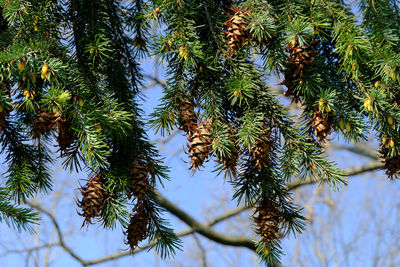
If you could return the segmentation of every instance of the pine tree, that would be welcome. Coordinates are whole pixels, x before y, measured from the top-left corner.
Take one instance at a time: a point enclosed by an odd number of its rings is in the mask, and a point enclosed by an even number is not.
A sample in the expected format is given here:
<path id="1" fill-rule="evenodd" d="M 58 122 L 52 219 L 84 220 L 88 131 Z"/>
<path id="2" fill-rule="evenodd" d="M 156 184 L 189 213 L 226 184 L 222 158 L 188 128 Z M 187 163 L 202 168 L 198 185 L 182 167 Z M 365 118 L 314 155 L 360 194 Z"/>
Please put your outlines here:
<path id="1" fill-rule="evenodd" d="M 50 191 L 53 183 L 49 172 L 52 162 L 48 147 L 56 142 L 65 168 L 81 170 L 81 165 L 92 172 L 88 184 L 82 187 L 83 199 L 77 202 L 87 223 L 96 217 L 106 228 L 113 228 L 118 221 L 126 230 L 127 243 L 133 251 L 145 238 L 158 242 L 155 246 L 162 256 L 170 256 L 182 245 L 161 215 L 163 210 L 157 202 L 154 192 L 156 184 L 169 177 L 156 149 L 148 140 L 142 115 L 138 89 L 143 81 L 139 60 L 148 56 L 155 56 L 159 62 L 166 63 L 167 81 L 160 104 L 152 115 L 151 125 L 165 135 L 176 126 L 188 139 L 190 168 L 195 170 L 214 159 L 218 165 L 217 169 L 227 174 L 236 192 L 233 196 L 237 201 L 256 208 L 255 222 L 260 239 L 257 251 L 263 261 L 272 262 L 278 260 L 281 252 L 278 239 L 290 233 L 303 231 L 304 218 L 291 200 L 284 184 L 294 177 L 312 176 L 328 182 L 335 188 L 347 182 L 343 174 L 324 154 L 324 143 L 332 137 L 332 131 L 350 142 L 363 141 L 371 130 L 377 133 L 387 174 L 392 178 L 399 177 L 400 137 L 399 89 L 400 85 L 400 19 L 398 2 L 393 0 L 359 1 L 360 21 L 344 1 L 328 0 L 305 1 L 255 0 L 240 1 L 154 0 L 147 1 L 83 0 L 47 1 L 29 0 L 0 0 L 0 146 L 5 158 L 5 185 L 0 190 L 0 218 L 20 229 L 30 229 L 38 218 L 36 213 L 19 205 L 37 193 Z M 280 77 L 287 97 L 298 103 L 302 111 L 302 123 L 296 123 L 278 97 L 270 90 L 269 77 Z"/>

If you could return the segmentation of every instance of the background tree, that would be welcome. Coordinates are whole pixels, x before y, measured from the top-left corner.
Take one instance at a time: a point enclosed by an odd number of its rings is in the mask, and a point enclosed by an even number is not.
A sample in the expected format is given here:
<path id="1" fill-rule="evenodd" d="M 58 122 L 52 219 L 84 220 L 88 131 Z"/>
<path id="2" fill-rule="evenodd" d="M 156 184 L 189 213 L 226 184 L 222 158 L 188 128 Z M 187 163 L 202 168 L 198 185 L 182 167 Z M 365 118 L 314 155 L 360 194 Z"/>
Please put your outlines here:
<path id="1" fill-rule="evenodd" d="M 301 184 L 324 180 L 336 188 L 345 182 L 345 175 L 324 154 L 326 141 L 333 130 L 352 143 L 365 139 L 370 128 L 376 131 L 381 144 L 380 149 L 387 175 L 393 178 L 398 175 L 398 76 L 398 16 L 396 1 L 382 1 L 385 11 L 379 13 L 374 2 L 360 2 L 363 22 L 357 21 L 352 10 L 340 1 L 261 1 L 200 3 L 193 1 L 118 2 L 114 1 L 22 1 L 2 1 L 0 62 L 2 75 L 0 137 L 6 162 L 6 180 L 2 196 L 2 216 L 20 228 L 27 228 L 36 218 L 36 213 L 13 204 L 24 202 L 41 191 L 48 192 L 53 184 L 48 170 L 52 159 L 47 147 L 55 136 L 64 167 L 79 170 L 82 165 L 89 173 L 87 184 L 81 187 L 82 196 L 78 203 L 84 220 L 83 225 L 98 221 L 107 228 L 114 228 L 118 221 L 126 230 L 126 242 L 134 252 L 140 241 L 148 238 L 162 257 L 169 257 L 181 243 L 160 214 L 166 209 L 207 237 L 227 245 L 238 245 L 238 239 L 217 234 L 172 204 L 153 189 L 167 174 L 156 149 L 148 140 L 138 104 L 138 89 L 142 79 L 138 59 L 148 54 L 156 56 L 158 62 L 168 63 L 166 70 L 167 79 L 160 104 L 154 111 L 151 122 L 155 129 L 167 135 L 175 126 L 187 135 L 190 166 L 194 173 L 208 159 L 215 158 L 218 171 L 225 174 L 235 189 L 232 197 L 255 209 L 253 217 L 260 240 L 256 243 L 243 239 L 241 245 L 257 251 L 263 261 L 277 261 L 281 253 L 279 239 L 291 232 L 300 232 L 304 225 L 304 218 L 290 196 L 289 190 L 298 185 L 288 183 L 294 177 L 302 179 Z M 286 94 L 301 106 L 300 122 L 296 123 L 285 107 L 269 89 L 268 79 L 281 73 Z M 374 163 L 369 169 L 379 168 L 383 165 Z"/>

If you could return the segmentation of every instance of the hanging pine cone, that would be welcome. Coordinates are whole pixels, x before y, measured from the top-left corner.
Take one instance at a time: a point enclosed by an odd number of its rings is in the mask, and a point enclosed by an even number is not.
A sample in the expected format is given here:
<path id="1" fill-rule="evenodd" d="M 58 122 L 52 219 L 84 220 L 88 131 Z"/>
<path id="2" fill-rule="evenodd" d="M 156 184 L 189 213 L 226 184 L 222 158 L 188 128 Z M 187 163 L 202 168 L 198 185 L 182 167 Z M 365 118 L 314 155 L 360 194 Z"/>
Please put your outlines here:
<path id="1" fill-rule="evenodd" d="M 77 204 L 82 210 L 82 213 L 77 213 L 81 216 L 85 217 L 82 227 L 86 224 L 92 224 L 91 220 L 102 215 L 103 208 L 106 194 L 104 190 L 104 187 L 101 180 L 101 175 L 97 174 L 95 177 L 91 177 L 88 181 L 86 185 L 81 187 L 80 189 L 82 196 L 82 200 L 78 201 Z"/>
<path id="2" fill-rule="evenodd" d="M 130 223 L 126 232 L 127 239 L 124 243 L 130 246 L 130 251 L 133 252 L 135 248 L 137 248 L 139 242 L 140 242 L 146 239 L 148 234 L 148 227 L 150 219 L 150 216 L 148 215 L 143 207 L 139 207 L 136 212 L 132 217 L 131 215 Z"/>
<path id="3" fill-rule="evenodd" d="M 55 118 L 58 116 L 53 113 L 45 112 L 47 111 L 42 111 L 41 113 L 37 114 L 37 118 L 34 120 L 32 120 L 33 127 L 32 132 L 32 136 L 33 138 L 37 138 L 46 133 L 50 132 L 53 126 Z"/>
<path id="4" fill-rule="evenodd" d="M 234 14 L 227 14 L 231 18 L 223 24 L 228 29 L 224 33 L 226 37 L 225 43 L 229 46 L 229 50 L 225 53 L 231 56 L 238 50 L 244 46 L 246 42 L 251 40 L 249 33 L 246 29 L 249 23 L 248 16 L 251 10 L 244 8 L 240 9 L 236 6 L 231 9 Z"/>
<path id="5" fill-rule="evenodd" d="M 208 157 L 211 147 L 212 139 L 210 131 L 211 129 L 211 120 L 207 118 L 206 123 L 202 123 L 195 131 L 192 135 L 188 137 L 189 143 L 188 147 L 189 149 L 189 156 L 191 159 L 191 165 L 190 169 L 194 171 L 200 167 Z"/>
<path id="6" fill-rule="evenodd" d="M 384 167 L 382 168 L 386 170 L 386 175 L 391 179 L 398 178 L 400 174 L 400 156 L 390 157 L 389 156 L 389 149 L 384 147 L 384 145 L 382 145 L 380 150 L 381 158 L 383 158 Z"/>
<path id="7" fill-rule="evenodd" d="M 223 166 L 222 170 L 227 172 L 229 174 L 234 178 L 238 177 L 237 176 L 237 164 L 239 156 L 239 152 L 237 148 L 234 148 L 234 150 L 232 150 L 229 156 L 224 157 L 220 164 L 223 164 Z"/>
<path id="8" fill-rule="evenodd" d="M 238 177 L 237 176 L 237 164 L 239 157 L 239 149 L 236 144 L 236 139 L 233 131 L 230 131 L 229 135 L 229 139 L 230 141 L 233 145 L 234 146 L 230 152 L 230 154 L 225 154 L 223 158 L 217 162 L 222 165 L 223 165 L 222 170 L 226 172 L 232 176 L 234 178 Z"/>
<path id="9" fill-rule="evenodd" d="M 265 166 L 268 159 L 268 156 L 271 148 L 272 142 L 270 138 L 271 134 L 266 131 L 262 137 L 258 140 L 256 142 L 256 146 L 252 148 L 251 152 L 253 157 L 252 158 L 259 172 Z"/>
<path id="10" fill-rule="evenodd" d="M 55 122 L 55 128 L 58 134 L 57 136 L 57 140 L 59 147 L 59 149 L 62 153 L 68 150 L 68 148 L 72 146 L 76 139 L 76 135 L 74 130 L 72 128 L 72 124 L 71 120 L 63 118 L 64 117 L 59 117 Z"/>
<path id="11" fill-rule="evenodd" d="M 187 133 L 189 135 L 190 135 L 194 132 L 197 127 L 197 118 L 196 114 L 194 110 L 193 100 L 190 100 L 188 97 L 184 96 L 180 98 L 179 97 L 178 121 L 181 126 L 181 129 Z"/>
<path id="12" fill-rule="evenodd" d="M 281 221 L 281 216 L 279 210 L 279 206 L 271 200 L 262 200 L 255 208 L 255 212 L 253 218 L 254 222 L 257 224 L 257 228 L 256 233 L 261 236 L 266 244 L 270 244 L 279 238 L 279 225 Z"/>
<path id="13" fill-rule="evenodd" d="M 146 162 L 142 159 L 134 159 L 132 163 L 131 167 L 129 171 L 130 178 L 129 181 L 129 187 L 130 193 L 129 197 L 131 197 L 131 195 L 135 196 L 138 200 L 139 201 L 143 200 L 145 196 L 150 189 L 149 178 L 149 171 Z"/>
<path id="14" fill-rule="evenodd" d="M 318 143 L 319 142 L 323 142 L 328 135 L 332 132 L 331 129 L 332 123 L 330 117 L 326 114 L 322 113 L 318 111 L 314 111 L 314 112 L 310 120 L 311 120 L 312 124 L 312 128 L 314 129 L 314 133 L 317 138 Z"/>
<path id="15" fill-rule="evenodd" d="M 298 79 L 301 83 L 304 76 L 310 69 L 314 61 L 313 54 L 314 56 L 315 52 L 312 47 L 301 46 L 296 37 L 286 48 L 289 53 L 288 61 L 289 65 L 284 72 L 284 81 L 280 83 L 285 86 L 289 89 L 283 94 L 286 96 L 294 96 L 294 101 L 298 102 L 301 95 L 299 92 L 295 92 L 296 82 Z M 311 44 L 315 44 L 314 40 Z"/>

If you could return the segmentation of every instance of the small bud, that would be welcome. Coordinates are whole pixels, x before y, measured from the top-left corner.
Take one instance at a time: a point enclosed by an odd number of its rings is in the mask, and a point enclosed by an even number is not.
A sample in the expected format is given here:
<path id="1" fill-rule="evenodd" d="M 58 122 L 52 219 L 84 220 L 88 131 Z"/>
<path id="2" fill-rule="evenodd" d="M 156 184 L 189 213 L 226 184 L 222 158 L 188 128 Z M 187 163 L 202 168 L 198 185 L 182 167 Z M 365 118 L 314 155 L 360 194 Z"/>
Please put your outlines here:
<path id="1" fill-rule="evenodd" d="M 168 39 L 165 45 L 164 51 L 165 50 L 166 51 L 170 51 L 172 43 L 172 40 L 170 39 Z"/>
<path id="2" fill-rule="evenodd" d="M 319 110 L 322 111 L 324 110 L 325 102 L 326 101 L 322 98 L 320 98 L 318 103 L 319 107 Z"/>
<path id="3" fill-rule="evenodd" d="M 330 113 L 332 111 L 330 107 L 328 106 L 330 105 L 325 105 L 325 112 Z"/>
<path id="4" fill-rule="evenodd" d="M 391 138 L 389 142 L 389 145 L 392 149 L 395 145 L 395 143 L 393 139 Z"/>
<path id="5" fill-rule="evenodd" d="M 154 19 L 155 21 L 158 17 L 159 11 L 160 13 L 160 8 L 157 7 L 154 12 Z"/>
<path id="6" fill-rule="evenodd" d="M 22 58 L 18 65 L 18 68 L 20 72 L 24 71 L 25 67 L 25 63 L 23 59 Z"/>
<path id="7" fill-rule="evenodd" d="M 391 126 L 394 124 L 394 121 L 392 116 L 388 116 L 387 118 L 388 122 Z"/>
<path id="8" fill-rule="evenodd" d="M 179 56 L 185 59 L 185 61 L 188 57 L 188 52 L 189 52 L 185 45 L 182 45 L 179 49 Z"/>
<path id="9" fill-rule="evenodd" d="M 382 143 L 384 146 L 387 142 L 387 138 L 388 137 L 384 136 L 382 138 Z"/>
<path id="10" fill-rule="evenodd" d="M 45 63 L 42 67 L 41 72 L 41 78 L 44 79 L 48 79 L 49 77 L 49 66 L 46 64 Z"/>
<path id="11" fill-rule="evenodd" d="M 35 32 L 36 31 L 38 31 L 37 22 L 38 24 L 38 19 L 35 19 L 33 22 Z"/>
<path id="12" fill-rule="evenodd" d="M 381 82 L 380 81 L 376 81 L 374 84 L 375 88 L 378 88 L 380 86 Z"/>
<path id="13" fill-rule="evenodd" d="M 373 99 L 371 98 L 369 98 L 364 101 L 364 106 L 368 111 L 372 111 L 373 110 L 373 106 L 372 102 L 373 104 Z"/>
<path id="14" fill-rule="evenodd" d="M 346 131 L 349 132 L 350 132 L 351 128 L 351 124 L 348 122 L 346 122 Z"/>
<path id="15" fill-rule="evenodd" d="M 25 96 L 26 101 L 29 97 L 30 99 L 30 92 L 27 90 L 25 90 L 23 94 L 25 95 Z"/>
<path id="16" fill-rule="evenodd" d="M 311 166 L 314 172 L 318 171 L 317 170 L 317 169 L 314 163 L 312 163 Z"/>

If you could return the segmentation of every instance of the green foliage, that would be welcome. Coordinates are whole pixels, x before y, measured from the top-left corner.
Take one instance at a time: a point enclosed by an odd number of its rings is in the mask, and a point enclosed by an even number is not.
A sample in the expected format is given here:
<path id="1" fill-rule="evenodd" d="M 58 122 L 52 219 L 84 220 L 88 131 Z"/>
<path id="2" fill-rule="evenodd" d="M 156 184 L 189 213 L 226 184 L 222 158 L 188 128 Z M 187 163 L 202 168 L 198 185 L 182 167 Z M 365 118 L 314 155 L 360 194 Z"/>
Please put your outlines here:
<path id="1" fill-rule="evenodd" d="M 236 191 L 234 198 L 251 206 L 265 199 L 278 203 L 282 221 L 280 227 L 281 235 L 302 232 L 304 219 L 299 208 L 292 204 L 284 183 L 294 178 L 312 178 L 327 181 L 335 190 L 347 182 L 343 174 L 326 156 L 318 134 L 319 120 L 323 121 L 325 134 L 333 131 L 350 142 L 365 140 L 370 130 L 377 132 L 388 158 L 400 156 L 400 93 L 400 31 L 398 2 L 390 0 L 358 1 L 362 22 L 343 1 L 324 0 L 308 1 L 255 0 L 231 1 L 154 0 L 150 1 L 77 0 L 53 1 L 22 0 L 14 1 L 0 0 L 0 148 L 6 159 L 5 188 L 0 194 L 1 219 L 20 229 L 29 229 L 29 225 L 37 220 L 37 214 L 9 203 L 11 198 L 20 203 L 39 192 L 51 191 L 50 154 L 47 147 L 57 140 L 64 167 L 79 170 L 83 167 L 91 173 L 103 175 L 107 197 L 101 219 L 105 227 L 114 228 L 118 223 L 127 228 L 130 204 L 139 205 L 130 199 L 133 161 L 138 158 L 145 163 L 151 189 L 169 177 L 156 149 L 150 144 L 146 134 L 146 124 L 142 121 L 138 91 L 143 79 L 139 60 L 152 55 L 166 67 L 167 80 L 159 106 L 152 113 L 150 124 L 163 135 L 168 135 L 174 127 L 182 127 L 180 97 L 191 99 L 199 121 L 212 120 L 212 145 L 210 155 L 216 159 L 218 172 L 226 171 L 226 159 L 237 153 L 237 177 L 230 176 Z M 148 239 L 157 241 L 155 248 L 162 257 L 170 257 L 181 244 L 162 216 L 163 211 L 150 191 L 143 204 L 150 215 Z M 284 78 L 288 91 L 301 106 L 301 120 L 296 122 L 268 83 L 275 77 Z M 237 40 L 244 41 L 234 46 L 227 41 L 227 14 L 235 15 L 234 6 L 248 12 Z M 282 253 L 278 240 L 268 244 L 260 240 L 256 245 L 261 260 L 269 262 L 277 261 Z"/>

